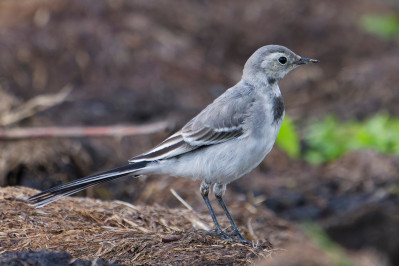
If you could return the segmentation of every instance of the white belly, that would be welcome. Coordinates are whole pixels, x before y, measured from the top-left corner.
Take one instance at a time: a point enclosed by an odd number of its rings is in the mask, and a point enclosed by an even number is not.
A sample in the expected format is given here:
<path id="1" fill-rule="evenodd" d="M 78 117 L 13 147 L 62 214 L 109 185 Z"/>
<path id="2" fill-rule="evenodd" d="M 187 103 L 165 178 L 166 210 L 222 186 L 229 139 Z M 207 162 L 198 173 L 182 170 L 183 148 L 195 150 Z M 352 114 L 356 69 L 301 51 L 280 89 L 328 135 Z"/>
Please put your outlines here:
<path id="1" fill-rule="evenodd" d="M 176 158 L 157 162 L 154 166 L 156 172 L 180 177 L 203 180 L 209 183 L 214 183 L 227 184 L 241 177 L 249 172 L 259 165 L 271 150 L 273 146 L 282 122 L 272 127 L 270 125 L 258 130 L 263 130 L 263 134 L 250 135 L 243 138 L 229 141 L 217 145 L 213 145 L 199 149 Z M 148 170 L 152 169 L 149 166 Z"/>

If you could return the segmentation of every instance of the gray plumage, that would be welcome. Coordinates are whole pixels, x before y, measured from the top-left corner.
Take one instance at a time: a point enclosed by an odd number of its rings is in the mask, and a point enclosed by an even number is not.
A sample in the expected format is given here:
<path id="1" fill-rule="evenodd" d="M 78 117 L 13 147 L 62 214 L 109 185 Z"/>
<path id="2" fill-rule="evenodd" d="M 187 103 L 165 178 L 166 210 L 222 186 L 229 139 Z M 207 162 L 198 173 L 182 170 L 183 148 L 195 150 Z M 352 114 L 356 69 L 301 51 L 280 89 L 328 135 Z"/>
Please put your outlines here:
<path id="1" fill-rule="evenodd" d="M 42 207 L 50 203 L 94 185 L 127 175 L 158 174 L 165 174 L 187 178 L 203 180 L 201 187 L 201 193 L 215 223 L 217 233 L 226 239 L 248 242 L 239 232 L 225 206 L 222 197 L 227 184 L 246 174 L 259 165 L 272 148 L 282 123 L 285 113 L 283 100 L 278 83 L 286 74 L 298 66 L 309 62 L 317 63 L 317 60 L 302 58 L 283 46 L 273 45 L 268 45 L 257 50 L 247 61 L 244 67 L 242 78 L 236 85 L 229 89 L 184 126 L 183 128 L 149 151 L 131 159 L 127 165 L 61 185 L 35 195 L 28 200 L 37 207 Z M 215 194 L 230 221 L 233 228 L 233 234 L 239 239 L 233 239 L 229 237 L 227 232 L 221 230 L 208 199 L 208 192 L 213 185 Z"/>

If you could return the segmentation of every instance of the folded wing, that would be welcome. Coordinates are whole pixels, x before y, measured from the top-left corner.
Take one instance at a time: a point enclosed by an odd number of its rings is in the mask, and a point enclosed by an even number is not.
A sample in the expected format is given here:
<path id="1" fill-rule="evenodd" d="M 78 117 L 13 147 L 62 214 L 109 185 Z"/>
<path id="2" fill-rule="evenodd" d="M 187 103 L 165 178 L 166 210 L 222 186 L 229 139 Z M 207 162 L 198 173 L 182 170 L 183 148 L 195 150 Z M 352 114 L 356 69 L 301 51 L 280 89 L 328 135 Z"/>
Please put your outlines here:
<path id="1" fill-rule="evenodd" d="M 244 126 L 246 117 L 252 101 L 248 101 L 248 95 L 230 95 L 229 99 L 219 98 L 205 109 L 199 114 L 185 125 L 182 129 L 171 136 L 148 152 L 132 158 L 129 162 L 148 161 L 161 160 L 171 158 L 194 150 L 205 146 L 214 145 L 238 138 L 244 135 Z"/>

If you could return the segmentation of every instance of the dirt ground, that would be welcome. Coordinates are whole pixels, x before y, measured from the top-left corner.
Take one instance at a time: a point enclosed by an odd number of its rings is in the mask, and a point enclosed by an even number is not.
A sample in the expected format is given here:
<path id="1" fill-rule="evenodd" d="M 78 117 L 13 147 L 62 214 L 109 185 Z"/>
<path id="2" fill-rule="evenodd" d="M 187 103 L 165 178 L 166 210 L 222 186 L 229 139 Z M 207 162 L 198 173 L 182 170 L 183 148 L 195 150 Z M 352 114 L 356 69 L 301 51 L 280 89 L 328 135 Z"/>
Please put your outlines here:
<path id="1" fill-rule="evenodd" d="M 255 222 L 248 221 L 248 227 L 241 227 L 245 236 L 252 241 L 252 245 L 235 243 L 204 234 L 200 229 L 208 229 L 212 227 L 212 222 L 208 214 L 200 214 L 194 211 L 180 208 L 169 209 L 158 205 L 150 206 L 140 206 L 120 201 L 105 202 L 83 198 L 69 198 L 51 205 L 45 209 L 37 209 L 27 204 L 26 198 L 38 191 L 23 187 L 7 187 L 0 189 L 0 201 L 2 208 L 0 223 L 2 230 L 0 234 L 0 245 L 5 252 L 0 253 L 0 261 L 2 265 L 17 265 L 22 261 L 27 263 L 36 262 L 49 266 L 53 260 L 61 259 L 65 262 L 73 262 L 73 258 L 79 258 L 79 263 L 92 262 L 101 264 L 146 265 L 174 265 L 178 264 L 199 265 L 236 265 L 245 264 L 268 265 L 272 264 L 279 265 L 334 265 L 325 253 L 304 235 L 294 224 L 278 218 L 265 208 L 257 208 L 254 213 L 252 205 L 236 206 L 246 217 L 250 216 Z M 349 255 L 353 261 L 359 261 L 361 265 L 369 265 L 382 259 L 375 254 L 364 254 L 354 253 Z M 221 220 L 223 226 L 228 224 L 227 218 Z M 285 251 L 282 247 L 286 247 L 288 242 L 291 246 Z M 263 235 L 253 235 L 259 231 Z M 281 247 L 275 248 L 272 242 Z"/>
<path id="2" fill-rule="evenodd" d="M 359 23 L 362 15 L 372 13 L 391 14 L 399 11 L 396 2 L 371 0 L 331 1 L 180 1 L 30 0 L 22 1 L 2 0 L 0 5 L 0 118 L 20 111 L 20 106 L 36 96 L 57 93 L 67 86 L 73 91 L 62 103 L 0 128 L 8 129 L 38 126 L 70 126 L 137 125 L 167 120 L 169 127 L 156 133 L 125 137 L 101 138 L 51 138 L 12 140 L 0 139 L 0 263 L 36 261 L 48 266 L 51 258 L 63 265 L 88 265 L 95 261 L 98 265 L 121 264 L 217 264 L 336 265 L 333 257 L 303 230 L 303 223 L 310 220 L 321 227 L 354 265 L 399 265 L 399 202 L 398 185 L 399 161 L 397 157 L 369 151 L 352 152 L 335 161 L 317 167 L 300 160 L 293 160 L 276 147 L 262 164 L 251 173 L 229 185 L 225 200 L 239 227 L 255 243 L 253 247 L 225 242 L 197 231 L 203 223 L 211 228 L 212 224 L 199 192 L 199 182 L 169 177 L 128 178 L 92 188 L 78 195 L 111 201 L 70 198 L 36 211 L 22 200 L 40 190 L 122 164 L 128 159 L 154 146 L 185 123 L 225 90 L 240 79 L 243 63 L 253 51 L 266 44 L 282 44 L 303 56 L 320 59 L 321 64 L 296 69 L 280 82 L 287 113 L 301 129 L 311 120 L 334 114 L 342 120 L 364 119 L 382 110 L 398 117 L 399 47 L 397 40 L 383 40 L 364 32 Z M 194 210 L 186 210 L 170 191 L 172 187 Z M 217 213 L 225 227 L 229 224 L 217 207 Z"/>

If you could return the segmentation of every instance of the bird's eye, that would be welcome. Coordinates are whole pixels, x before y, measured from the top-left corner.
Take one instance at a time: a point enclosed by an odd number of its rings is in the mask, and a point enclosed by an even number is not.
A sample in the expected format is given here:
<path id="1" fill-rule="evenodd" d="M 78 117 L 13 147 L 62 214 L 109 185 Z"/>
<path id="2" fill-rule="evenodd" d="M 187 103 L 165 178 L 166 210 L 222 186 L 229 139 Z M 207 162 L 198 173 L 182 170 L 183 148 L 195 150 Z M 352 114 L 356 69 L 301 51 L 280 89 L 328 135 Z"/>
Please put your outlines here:
<path id="1" fill-rule="evenodd" d="M 284 65 L 285 63 L 286 65 L 287 59 L 286 57 L 285 57 L 280 57 L 278 60 L 280 63 Z"/>

